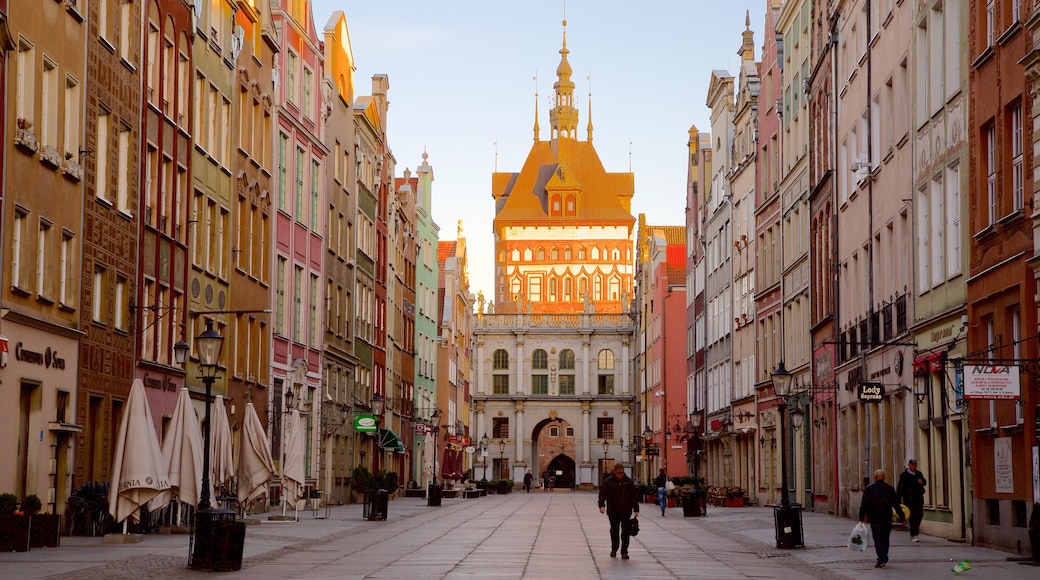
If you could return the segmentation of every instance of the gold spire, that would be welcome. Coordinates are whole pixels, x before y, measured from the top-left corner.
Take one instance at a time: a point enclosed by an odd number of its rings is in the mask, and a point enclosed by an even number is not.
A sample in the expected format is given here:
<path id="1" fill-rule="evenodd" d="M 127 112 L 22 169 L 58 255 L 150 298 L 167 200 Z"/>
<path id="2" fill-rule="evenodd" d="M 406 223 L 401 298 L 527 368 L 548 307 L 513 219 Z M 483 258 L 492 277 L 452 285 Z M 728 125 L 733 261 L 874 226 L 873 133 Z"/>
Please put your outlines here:
<path id="1" fill-rule="evenodd" d="M 537 83 L 537 72 L 532 78 L 534 82 L 535 86 L 535 108 L 534 115 L 535 113 L 534 132 L 534 142 L 539 142 L 540 138 L 540 128 L 538 119 L 539 117 L 538 96 Z"/>
<path id="2" fill-rule="evenodd" d="M 566 19 L 563 23 L 563 43 L 560 52 L 561 60 L 556 71 L 558 79 L 554 85 L 556 101 L 550 116 L 552 127 L 553 138 L 575 138 L 578 114 L 573 105 L 573 97 L 574 83 L 571 79 L 572 70 L 567 58 L 569 51 L 566 44 Z"/>
<path id="3" fill-rule="evenodd" d="M 587 139 L 590 144 L 593 140 L 592 106 L 591 101 L 591 73 L 586 77 L 589 83 L 588 102 L 588 112 L 587 135 Z"/>

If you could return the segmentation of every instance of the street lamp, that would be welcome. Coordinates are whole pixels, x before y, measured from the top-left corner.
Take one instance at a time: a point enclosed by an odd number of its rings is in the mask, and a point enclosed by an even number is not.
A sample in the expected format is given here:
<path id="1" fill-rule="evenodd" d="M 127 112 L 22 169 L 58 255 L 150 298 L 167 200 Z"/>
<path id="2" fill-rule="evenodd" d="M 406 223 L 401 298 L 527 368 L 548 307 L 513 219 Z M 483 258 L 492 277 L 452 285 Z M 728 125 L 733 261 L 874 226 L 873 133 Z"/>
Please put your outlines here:
<path id="1" fill-rule="evenodd" d="M 786 368 L 782 359 L 776 370 L 771 374 L 771 378 L 775 395 L 778 399 L 778 407 L 780 414 L 781 491 L 781 501 L 780 506 L 774 506 L 774 516 L 776 527 L 776 539 L 778 548 L 792 548 L 799 545 L 804 545 L 801 530 L 801 513 L 797 510 L 792 510 L 789 501 L 787 475 L 787 462 L 785 446 L 786 440 L 784 432 L 787 398 L 789 394 L 793 376 Z M 803 416 L 798 419 L 791 418 L 800 424 Z"/>
<path id="2" fill-rule="evenodd" d="M 500 470 L 500 474 L 499 479 L 503 479 L 505 474 L 504 459 L 504 455 L 505 443 L 504 439 L 499 439 L 498 443 L 500 454 L 500 465 L 499 463 Z"/>
<path id="3" fill-rule="evenodd" d="M 789 412 L 789 415 L 793 426 L 795 430 L 800 430 L 804 422 L 805 411 L 799 406 L 797 406 Z"/>
<path id="4" fill-rule="evenodd" d="M 487 452 L 489 444 L 489 439 L 488 434 L 484 433 L 480 440 L 480 448 L 482 456 L 483 466 L 483 476 L 482 481 L 486 482 L 486 462 Z"/>
<path id="5" fill-rule="evenodd" d="M 699 476 L 699 430 L 702 418 L 699 411 L 690 414 L 690 419 L 691 431 L 690 440 L 692 448 L 690 451 L 693 462 L 694 472 L 694 483 L 695 487 L 700 487 Z"/>
<path id="6" fill-rule="evenodd" d="M 207 321 L 205 331 L 196 338 L 201 378 L 206 388 L 204 445 L 203 454 L 202 491 L 199 504 L 199 511 L 205 511 L 211 509 L 210 498 L 210 457 L 211 419 L 210 415 L 212 386 L 215 381 L 222 345 L 224 339 L 217 331 L 213 329 L 211 321 Z"/>
<path id="7" fill-rule="evenodd" d="M 602 443 L 603 453 L 604 451 L 603 467 L 602 469 L 605 474 L 606 472 L 606 466 L 607 456 L 609 449 L 609 445 L 610 445 L 608 440 L 604 439 Z"/>
<path id="8" fill-rule="evenodd" d="M 653 475 L 653 467 L 651 464 L 650 453 L 652 446 L 653 431 L 647 426 L 644 430 L 642 435 L 643 439 L 643 444 L 644 464 L 646 471 L 646 476 L 648 482 Z"/>
<path id="9" fill-rule="evenodd" d="M 437 470 L 438 440 L 440 431 L 439 420 L 441 415 L 439 409 L 435 409 L 431 416 L 435 448 L 434 449 L 432 482 L 428 488 L 427 495 L 427 506 L 441 506 L 441 489 L 437 482 Z"/>
<path id="10" fill-rule="evenodd" d="M 378 472 L 379 459 L 382 453 L 380 428 L 383 412 L 385 408 L 385 399 L 381 396 L 377 394 L 372 397 L 370 402 L 376 425 L 376 446 L 373 464 L 373 474 Z"/>

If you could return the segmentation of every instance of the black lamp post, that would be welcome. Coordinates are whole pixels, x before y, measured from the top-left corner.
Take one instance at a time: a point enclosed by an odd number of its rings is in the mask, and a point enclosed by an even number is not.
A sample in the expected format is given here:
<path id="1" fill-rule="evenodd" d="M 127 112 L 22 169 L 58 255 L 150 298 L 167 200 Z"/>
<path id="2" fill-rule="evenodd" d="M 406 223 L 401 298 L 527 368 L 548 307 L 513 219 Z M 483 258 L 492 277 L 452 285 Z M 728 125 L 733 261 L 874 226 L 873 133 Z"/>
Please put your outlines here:
<path id="1" fill-rule="evenodd" d="M 486 481 L 486 464 L 487 452 L 489 444 L 489 439 L 488 434 L 484 433 L 480 440 L 480 449 L 482 454 L 483 466 L 483 477 L 482 481 Z"/>
<path id="2" fill-rule="evenodd" d="M 505 443 L 504 439 L 499 439 L 498 443 L 500 454 L 500 462 L 499 466 L 500 468 L 500 472 L 499 479 L 503 479 L 505 475 L 504 459 L 504 455 Z"/>
<path id="3" fill-rule="evenodd" d="M 699 454 L 699 430 L 701 422 L 701 415 L 699 411 L 690 414 L 690 423 L 692 432 L 690 435 L 691 448 L 690 453 L 693 463 L 694 487 L 700 487 L 699 474 L 699 465 L 700 461 Z"/>
<path id="4" fill-rule="evenodd" d="M 654 432 L 647 426 L 644 430 L 642 435 L 643 439 L 644 455 L 644 465 L 646 469 L 646 480 L 649 482 L 653 475 L 653 465 L 651 465 L 650 454 L 653 444 L 652 440 Z"/>
<path id="5" fill-rule="evenodd" d="M 371 398 L 371 406 L 376 425 L 376 445 L 373 463 L 373 474 L 378 473 L 380 455 L 382 454 L 380 426 L 385 405 L 385 399 L 381 396 L 377 394 Z"/>
<path id="6" fill-rule="evenodd" d="M 791 508 L 789 500 L 787 474 L 787 462 L 785 445 L 786 441 L 784 430 L 786 418 L 786 399 L 789 394 L 793 376 L 786 368 L 782 359 L 778 367 L 771 375 L 775 395 L 778 399 L 778 408 L 780 412 L 780 441 L 781 463 L 781 499 L 780 506 L 774 508 L 774 516 L 776 527 L 776 539 L 778 548 L 792 548 L 799 545 L 803 545 L 801 526 L 801 514 L 799 510 Z"/>
<path id="7" fill-rule="evenodd" d="M 433 425 L 434 430 L 433 433 L 435 445 L 435 448 L 433 460 L 433 464 L 432 485 L 437 486 L 437 466 L 438 446 L 439 426 L 440 410 L 435 410 L 431 416 L 434 424 Z"/>
<path id="8" fill-rule="evenodd" d="M 603 450 L 604 454 L 603 463 L 603 470 L 606 474 L 606 467 L 607 455 L 609 451 L 609 445 L 610 445 L 608 440 L 604 439 L 602 443 Z"/>

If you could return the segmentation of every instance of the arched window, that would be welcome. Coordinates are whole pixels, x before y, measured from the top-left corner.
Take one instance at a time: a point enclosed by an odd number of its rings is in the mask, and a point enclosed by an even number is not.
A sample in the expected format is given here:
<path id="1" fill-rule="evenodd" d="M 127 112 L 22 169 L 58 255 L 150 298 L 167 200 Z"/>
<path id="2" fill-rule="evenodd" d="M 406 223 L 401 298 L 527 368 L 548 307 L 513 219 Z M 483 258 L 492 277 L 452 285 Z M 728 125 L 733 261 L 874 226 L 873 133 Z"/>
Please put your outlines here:
<path id="1" fill-rule="evenodd" d="M 586 258 L 586 252 L 584 248 L 583 247 L 578 249 L 578 260 L 583 262 Z"/>
<path id="2" fill-rule="evenodd" d="M 524 261 L 532 261 L 533 257 L 532 249 L 528 248 L 524 250 Z"/>
<path id="3" fill-rule="evenodd" d="M 578 291 L 579 289 L 578 298 L 584 299 L 588 292 L 588 281 L 587 277 L 583 276 L 579 278 L 578 287 Z"/>
<path id="4" fill-rule="evenodd" d="M 572 285 L 573 285 L 571 277 L 568 277 L 564 279 L 563 287 L 564 285 L 563 296 L 563 301 L 571 301 L 573 292 Z"/>
<path id="5" fill-rule="evenodd" d="M 569 349 L 565 349 L 560 352 L 559 359 L 559 367 L 560 371 L 558 376 L 559 386 L 559 395 L 574 395 L 576 382 L 575 377 L 575 359 L 574 352 Z"/>
<path id="6" fill-rule="evenodd" d="M 571 261 L 573 257 L 572 251 L 569 247 L 564 249 L 564 257 L 565 261 Z"/>
<path id="7" fill-rule="evenodd" d="M 591 259 L 594 260 L 599 260 L 600 258 L 600 252 L 599 248 L 594 246 L 591 251 Z"/>
<path id="8" fill-rule="evenodd" d="M 546 370 L 548 367 L 548 353 L 543 349 L 537 349 L 532 354 L 532 369 L 537 370 Z"/>
<path id="9" fill-rule="evenodd" d="M 549 279 L 549 300 L 553 301 L 557 300 L 558 294 L 558 279 L 554 276 Z"/>
<path id="10" fill-rule="evenodd" d="M 531 395 L 548 395 L 549 382 L 548 367 L 548 356 L 545 350 L 541 349 L 536 349 L 532 354 Z"/>
<path id="11" fill-rule="evenodd" d="M 520 259 L 521 255 L 519 250 L 517 249 L 513 249 L 511 253 L 511 261 L 516 262 L 520 261 Z"/>
<path id="12" fill-rule="evenodd" d="M 611 252 L 611 259 L 614 261 L 618 261 L 620 258 L 620 250 L 615 248 Z"/>
<path id="13" fill-rule="evenodd" d="M 559 258 L 559 253 L 558 251 L 555 247 L 551 249 L 550 255 L 550 259 L 553 261 L 557 261 Z"/>
<path id="14" fill-rule="evenodd" d="M 593 291 L 594 300 L 602 300 L 603 298 L 602 292 L 603 288 L 602 277 L 597 275 L 594 279 L 594 293 Z"/>
<path id="15" fill-rule="evenodd" d="M 575 356 L 573 351 L 569 349 L 565 349 L 560 352 L 559 358 L 560 362 L 559 364 L 561 370 L 575 370 Z"/>
<path id="16" fill-rule="evenodd" d="M 545 259 L 545 253 L 544 249 L 539 248 L 537 252 L 537 260 L 542 261 L 546 260 Z"/>
<path id="17" fill-rule="evenodd" d="M 597 364 L 599 372 L 597 376 L 597 382 L 598 394 L 603 395 L 614 395 L 614 353 L 608 349 L 603 349 L 598 353 Z"/>
<path id="18" fill-rule="evenodd" d="M 614 370 L 614 355 L 612 351 L 608 349 L 604 349 L 598 352 L 597 362 L 598 368 L 600 370 Z"/>
<path id="19" fill-rule="evenodd" d="M 508 370 L 509 366 L 509 356 L 507 351 L 503 349 L 497 349 L 493 354 L 493 370 Z"/>

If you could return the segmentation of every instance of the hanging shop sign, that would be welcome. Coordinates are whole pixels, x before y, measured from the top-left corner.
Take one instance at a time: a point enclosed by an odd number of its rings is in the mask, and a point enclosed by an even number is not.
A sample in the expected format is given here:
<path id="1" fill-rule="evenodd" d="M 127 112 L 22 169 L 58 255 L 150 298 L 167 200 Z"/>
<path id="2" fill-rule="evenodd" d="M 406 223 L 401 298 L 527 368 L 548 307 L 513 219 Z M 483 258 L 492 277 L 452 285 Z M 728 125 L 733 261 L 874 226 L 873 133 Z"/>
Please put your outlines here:
<path id="1" fill-rule="evenodd" d="M 964 399 L 1020 399 L 1021 395 L 1020 368 L 1016 365 L 980 365 L 964 364 Z"/>
<path id="2" fill-rule="evenodd" d="M 885 394 L 885 386 L 879 383 L 868 382 L 866 383 L 861 383 L 857 389 L 857 394 L 859 401 L 867 403 L 875 403 L 883 401 Z"/>
<path id="3" fill-rule="evenodd" d="M 354 418 L 354 428 L 356 432 L 363 433 L 376 433 L 377 431 L 378 423 L 373 415 L 360 415 Z"/>

